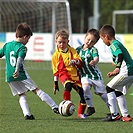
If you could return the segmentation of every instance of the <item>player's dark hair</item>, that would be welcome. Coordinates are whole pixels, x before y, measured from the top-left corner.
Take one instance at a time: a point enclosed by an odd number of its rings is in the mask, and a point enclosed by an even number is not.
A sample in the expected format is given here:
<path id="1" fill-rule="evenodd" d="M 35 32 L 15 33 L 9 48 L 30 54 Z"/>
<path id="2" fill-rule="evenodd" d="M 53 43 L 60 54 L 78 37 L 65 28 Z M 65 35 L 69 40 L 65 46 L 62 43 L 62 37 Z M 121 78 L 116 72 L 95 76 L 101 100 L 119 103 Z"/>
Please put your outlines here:
<path id="1" fill-rule="evenodd" d="M 110 25 L 107 24 L 105 25 L 101 28 L 99 32 L 101 34 L 99 35 L 105 36 L 103 35 L 108 34 L 110 38 L 111 37 L 115 37 L 115 32 L 114 28 Z"/>
<path id="2" fill-rule="evenodd" d="M 99 31 L 97 29 L 91 28 L 93 29 L 88 30 L 86 34 L 86 36 L 89 34 L 95 35 L 93 36 L 96 38 L 96 42 L 95 43 L 99 40 L 100 36 L 99 35 Z"/>
<path id="3" fill-rule="evenodd" d="M 21 23 L 17 26 L 16 31 L 16 35 L 17 39 L 19 36 L 20 38 L 26 35 L 27 36 L 32 36 L 33 34 L 31 29 L 29 25 L 25 22 L 24 22 L 22 23 Z"/>

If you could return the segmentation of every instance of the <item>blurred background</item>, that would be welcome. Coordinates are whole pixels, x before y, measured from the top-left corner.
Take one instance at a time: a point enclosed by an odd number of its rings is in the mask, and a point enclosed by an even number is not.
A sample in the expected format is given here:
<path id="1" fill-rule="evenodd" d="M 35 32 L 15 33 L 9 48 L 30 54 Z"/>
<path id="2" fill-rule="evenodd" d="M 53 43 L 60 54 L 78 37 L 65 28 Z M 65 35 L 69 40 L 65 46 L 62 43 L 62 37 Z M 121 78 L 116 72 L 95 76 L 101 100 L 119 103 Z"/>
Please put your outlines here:
<path id="1" fill-rule="evenodd" d="M 55 39 L 55 34 L 59 29 L 63 28 L 67 29 L 70 35 L 69 41 L 70 40 L 69 44 L 75 48 L 83 44 L 84 42 L 84 36 L 88 29 L 94 28 L 99 29 L 105 24 L 110 24 L 115 28 L 116 32 L 116 38 L 123 43 L 130 53 L 133 58 L 133 1 L 131 0 L 0 0 L 0 49 L 6 42 L 11 41 L 15 38 L 15 33 L 16 27 L 19 23 L 23 22 L 27 22 L 31 27 L 33 31 L 33 36 L 30 40 L 27 45 L 28 51 L 26 58 L 26 60 L 39 61 L 50 61 L 54 51 L 56 50 Z M 112 62 L 111 54 L 109 48 L 110 47 L 105 46 L 103 42 L 102 42 L 100 38 L 95 46 L 99 51 L 100 62 L 106 62 L 104 63 Z M 28 65 L 31 67 L 32 65 Z"/>
<path id="2" fill-rule="evenodd" d="M 71 13 L 72 23 L 72 31 L 75 33 L 84 33 L 89 29 L 93 27 L 97 28 L 99 29 L 102 25 L 107 24 L 113 25 L 113 13 L 116 13 L 116 20 L 115 24 L 116 32 L 119 33 L 133 33 L 133 1 L 131 0 L 81 0 L 69 0 L 70 4 Z M 117 10 L 122 11 L 124 12 L 116 12 L 114 11 L 119 11 Z M 130 11 L 127 11 L 128 10 Z"/>
<path id="3" fill-rule="evenodd" d="M 92 28 L 96 28 L 98 29 L 104 24 L 110 24 L 114 26 L 115 26 L 116 32 L 119 33 L 133 33 L 133 1 L 131 0 L 0 0 L 0 32 L 14 32 L 15 28 L 15 27 L 18 23 L 22 21 L 26 21 L 30 24 L 33 29 L 34 32 L 51 32 L 52 28 L 50 27 L 58 25 L 57 21 L 61 21 L 63 18 L 66 22 L 69 19 L 66 17 L 59 18 L 56 22 L 52 23 L 54 16 L 48 14 L 52 11 L 56 13 L 55 17 L 59 16 L 63 16 L 70 15 L 69 17 L 72 28 L 72 30 L 70 29 L 72 33 L 85 33 L 88 29 Z M 66 13 L 65 15 L 63 9 L 68 8 L 66 9 Z M 59 26 L 54 30 L 56 31 L 61 26 Z M 63 2 L 65 3 L 63 6 Z M 56 14 L 59 13 L 60 11 L 60 14 Z"/>

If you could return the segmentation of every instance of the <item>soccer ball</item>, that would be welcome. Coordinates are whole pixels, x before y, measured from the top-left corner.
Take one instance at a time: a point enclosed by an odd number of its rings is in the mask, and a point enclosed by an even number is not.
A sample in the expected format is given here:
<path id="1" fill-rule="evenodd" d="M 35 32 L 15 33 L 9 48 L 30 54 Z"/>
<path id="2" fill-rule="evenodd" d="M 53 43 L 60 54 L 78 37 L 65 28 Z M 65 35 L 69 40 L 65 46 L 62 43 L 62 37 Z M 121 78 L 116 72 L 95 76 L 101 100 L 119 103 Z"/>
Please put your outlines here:
<path id="1" fill-rule="evenodd" d="M 62 101 L 59 105 L 59 113 L 63 116 L 67 117 L 72 115 L 74 113 L 75 109 L 75 107 L 73 103 L 69 100 L 66 100 Z"/>

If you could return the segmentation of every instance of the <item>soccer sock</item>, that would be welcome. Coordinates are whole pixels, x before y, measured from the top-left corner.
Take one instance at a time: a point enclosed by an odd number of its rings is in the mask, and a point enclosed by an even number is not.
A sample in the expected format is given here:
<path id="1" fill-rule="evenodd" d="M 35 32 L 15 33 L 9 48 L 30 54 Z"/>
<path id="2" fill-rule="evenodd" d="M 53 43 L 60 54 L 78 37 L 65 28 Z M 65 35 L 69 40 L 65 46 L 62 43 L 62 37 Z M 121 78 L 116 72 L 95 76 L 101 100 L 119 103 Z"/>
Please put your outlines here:
<path id="1" fill-rule="evenodd" d="M 107 94 L 108 93 L 102 93 L 104 94 L 100 95 L 101 99 L 105 102 L 108 107 L 109 107 L 108 99 Z"/>
<path id="2" fill-rule="evenodd" d="M 37 91 L 37 95 L 41 98 L 41 100 L 46 102 L 52 109 L 58 107 L 51 97 L 47 94 L 48 93 L 43 92 L 41 89 Z"/>
<path id="3" fill-rule="evenodd" d="M 84 112 L 86 108 L 86 104 L 80 103 L 78 109 L 78 114 L 84 114 Z"/>
<path id="4" fill-rule="evenodd" d="M 64 100 L 70 100 L 71 95 L 69 91 L 64 91 L 64 95 L 63 93 L 64 97 Z"/>
<path id="5" fill-rule="evenodd" d="M 111 93 L 107 93 L 108 98 L 108 102 L 110 106 L 109 106 L 111 114 L 114 113 L 112 114 L 117 114 L 118 112 L 118 110 L 116 100 L 116 96 L 114 92 L 109 92 Z"/>
<path id="6" fill-rule="evenodd" d="M 117 100 L 119 108 L 123 117 L 126 117 L 128 115 L 128 111 L 126 103 L 126 99 L 125 99 L 124 95 L 122 95 L 118 97 L 117 96 Z"/>
<path id="7" fill-rule="evenodd" d="M 25 95 L 21 95 L 19 98 L 19 100 L 20 106 L 23 112 L 24 116 L 28 115 L 29 117 L 31 115 L 29 109 L 28 104 L 26 98 L 26 96 Z"/>
<path id="8" fill-rule="evenodd" d="M 92 98 L 91 87 L 89 86 L 83 85 L 82 88 L 83 86 L 85 100 L 88 107 L 94 107 L 92 100 Z"/>

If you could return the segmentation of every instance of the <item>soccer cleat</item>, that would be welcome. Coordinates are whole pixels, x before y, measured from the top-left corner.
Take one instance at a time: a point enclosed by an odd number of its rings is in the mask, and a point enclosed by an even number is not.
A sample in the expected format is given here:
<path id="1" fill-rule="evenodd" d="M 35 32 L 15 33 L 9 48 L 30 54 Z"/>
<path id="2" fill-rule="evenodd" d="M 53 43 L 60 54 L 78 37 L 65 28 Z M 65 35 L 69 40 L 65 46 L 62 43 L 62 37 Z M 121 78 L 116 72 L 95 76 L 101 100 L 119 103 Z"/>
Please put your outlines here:
<path id="1" fill-rule="evenodd" d="M 83 119 L 87 119 L 88 117 L 87 118 L 86 114 L 78 114 L 78 118 Z"/>
<path id="2" fill-rule="evenodd" d="M 121 116 L 118 114 L 120 113 L 116 114 L 117 115 L 113 114 L 107 115 L 107 117 L 101 120 L 104 121 L 117 121 L 121 119 Z"/>
<path id="3" fill-rule="evenodd" d="M 122 117 L 121 119 L 122 121 L 127 122 L 132 121 L 132 119 L 130 115 L 129 115 L 125 117 Z"/>
<path id="4" fill-rule="evenodd" d="M 59 112 L 58 108 L 53 108 L 54 113 L 59 114 Z"/>
<path id="5" fill-rule="evenodd" d="M 88 107 L 87 110 L 86 115 L 89 116 L 90 116 L 95 113 L 95 108 L 93 107 Z"/>
<path id="6" fill-rule="evenodd" d="M 26 115 L 25 118 L 25 120 L 35 120 L 34 116 L 32 115 L 28 116 L 30 115 Z"/>

